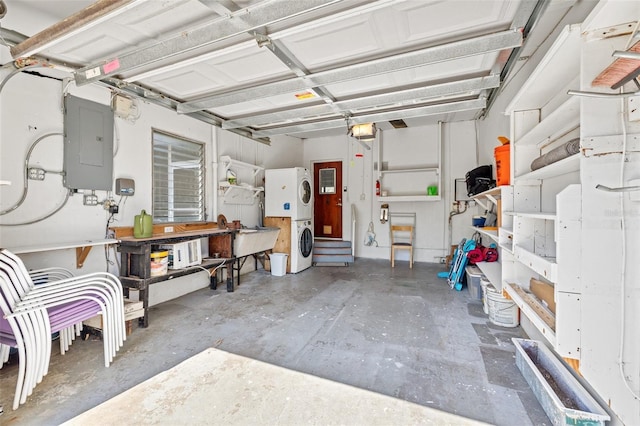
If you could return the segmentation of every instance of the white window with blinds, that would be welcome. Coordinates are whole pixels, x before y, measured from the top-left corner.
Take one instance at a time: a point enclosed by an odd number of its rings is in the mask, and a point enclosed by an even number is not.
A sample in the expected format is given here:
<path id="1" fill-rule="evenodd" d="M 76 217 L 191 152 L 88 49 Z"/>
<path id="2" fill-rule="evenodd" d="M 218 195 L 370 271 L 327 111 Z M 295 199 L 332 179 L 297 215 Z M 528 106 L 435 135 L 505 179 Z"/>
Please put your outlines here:
<path id="1" fill-rule="evenodd" d="M 205 179 L 205 144 L 155 130 L 153 130 L 153 214 L 154 222 L 188 222 L 203 221 L 205 217 L 204 183 Z"/>

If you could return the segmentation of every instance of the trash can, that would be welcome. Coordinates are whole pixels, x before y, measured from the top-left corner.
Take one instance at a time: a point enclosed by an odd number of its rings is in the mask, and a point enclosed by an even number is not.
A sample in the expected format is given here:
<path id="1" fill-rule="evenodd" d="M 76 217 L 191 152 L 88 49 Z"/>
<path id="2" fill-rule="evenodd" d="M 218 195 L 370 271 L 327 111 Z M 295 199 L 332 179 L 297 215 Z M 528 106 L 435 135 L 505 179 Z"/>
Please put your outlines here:
<path id="1" fill-rule="evenodd" d="M 271 276 L 282 276 L 286 275 L 287 259 L 288 254 L 284 253 L 270 253 L 271 271 Z"/>

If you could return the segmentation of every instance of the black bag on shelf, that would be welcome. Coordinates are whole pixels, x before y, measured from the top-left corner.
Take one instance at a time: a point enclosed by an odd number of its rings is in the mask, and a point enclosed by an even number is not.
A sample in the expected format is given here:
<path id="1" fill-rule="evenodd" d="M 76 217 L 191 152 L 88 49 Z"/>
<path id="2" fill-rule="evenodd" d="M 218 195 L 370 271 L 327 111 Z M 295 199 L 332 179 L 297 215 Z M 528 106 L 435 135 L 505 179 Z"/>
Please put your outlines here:
<path id="1" fill-rule="evenodd" d="M 480 166 L 468 172 L 465 177 L 467 188 L 467 195 L 472 196 L 490 189 L 496 187 L 496 181 L 492 177 L 492 165 L 483 165 L 485 166 Z"/>

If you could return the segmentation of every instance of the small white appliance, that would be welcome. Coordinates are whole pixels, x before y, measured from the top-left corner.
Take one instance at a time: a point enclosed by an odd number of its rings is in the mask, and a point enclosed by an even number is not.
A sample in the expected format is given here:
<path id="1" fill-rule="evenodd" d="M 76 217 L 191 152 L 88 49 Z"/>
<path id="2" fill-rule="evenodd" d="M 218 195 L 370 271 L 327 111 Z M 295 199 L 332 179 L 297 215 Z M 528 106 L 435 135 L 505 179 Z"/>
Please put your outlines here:
<path id="1" fill-rule="evenodd" d="M 302 271 L 308 268 L 312 265 L 313 235 L 313 222 L 309 219 L 303 220 L 291 221 L 291 250 L 290 273 L 296 273 Z"/>
<path id="2" fill-rule="evenodd" d="M 311 176 L 308 169 L 301 167 L 281 169 L 271 169 L 265 171 L 265 216 L 282 217 L 289 217 L 295 220 L 311 219 L 313 215 Z"/>
<path id="3" fill-rule="evenodd" d="M 197 239 L 173 244 L 160 245 L 159 248 L 169 251 L 168 268 L 171 269 L 178 269 L 185 268 L 189 266 L 200 265 L 202 261 L 201 240 Z"/>

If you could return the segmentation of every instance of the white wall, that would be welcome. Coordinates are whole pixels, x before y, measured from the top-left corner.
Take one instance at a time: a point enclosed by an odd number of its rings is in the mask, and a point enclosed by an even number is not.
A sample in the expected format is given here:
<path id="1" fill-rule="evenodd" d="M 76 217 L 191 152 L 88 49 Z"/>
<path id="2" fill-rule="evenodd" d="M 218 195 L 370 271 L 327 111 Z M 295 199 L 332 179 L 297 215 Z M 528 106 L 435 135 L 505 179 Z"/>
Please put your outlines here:
<path id="1" fill-rule="evenodd" d="M 389 223 L 381 224 L 379 218 L 380 203 L 375 198 L 375 182 L 377 178 L 373 163 L 377 161 L 376 145 L 370 150 L 366 150 L 356 141 L 346 136 L 306 139 L 304 145 L 304 166 L 312 169 L 315 162 L 338 160 L 343 161 L 343 184 L 347 190 L 343 194 L 343 240 L 351 240 L 350 205 L 355 204 L 358 219 L 355 240 L 355 252 L 357 257 L 389 259 Z M 390 202 L 390 212 L 415 212 L 417 217 L 416 230 L 416 249 L 413 260 L 424 262 L 437 262 L 449 253 L 449 235 L 447 229 L 448 217 L 453 197 L 453 178 L 463 178 L 465 173 L 476 165 L 475 148 L 475 128 L 473 122 L 447 123 L 443 127 L 443 172 L 441 193 L 444 198 L 440 201 L 418 202 Z M 395 160 L 410 165 L 436 163 L 438 125 L 382 131 L 384 151 L 395 150 Z M 470 213 L 453 218 L 452 242 L 457 243 L 462 236 L 469 237 Z M 370 222 L 372 222 L 378 246 L 366 246 L 364 242 Z M 359 159 L 355 154 L 364 154 Z"/>
<path id="2" fill-rule="evenodd" d="M 228 156 L 236 160 L 251 164 L 258 165 L 266 169 L 302 166 L 302 158 L 303 144 L 301 139 L 284 136 L 278 136 L 271 139 L 271 145 L 266 145 L 215 127 L 215 137 L 217 141 L 218 156 Z M 216 220 L 218 214 L 223 214 L 228 221 L 239 220 L 245 226 L 251 227 L 261 224 L 262 212 L 259 205 L 264 199 L 264 192 L 253 200 L 253 204 L 234 204 L 232 198 L 226 199 L 220 192 L 211 196 L 218 195 L 217 212 L 212 215 L 212 220 Z M 237 176 L 239 184 L 245 183 L 255 187 L 264 187 L 264 171 L 259 171 L 254 178 L 252 169 L 240 167 L 231 167 Z M 225 170 L 220 163 L 217 173 L 218 178 L 222 181 L 226 180 Z"/>

